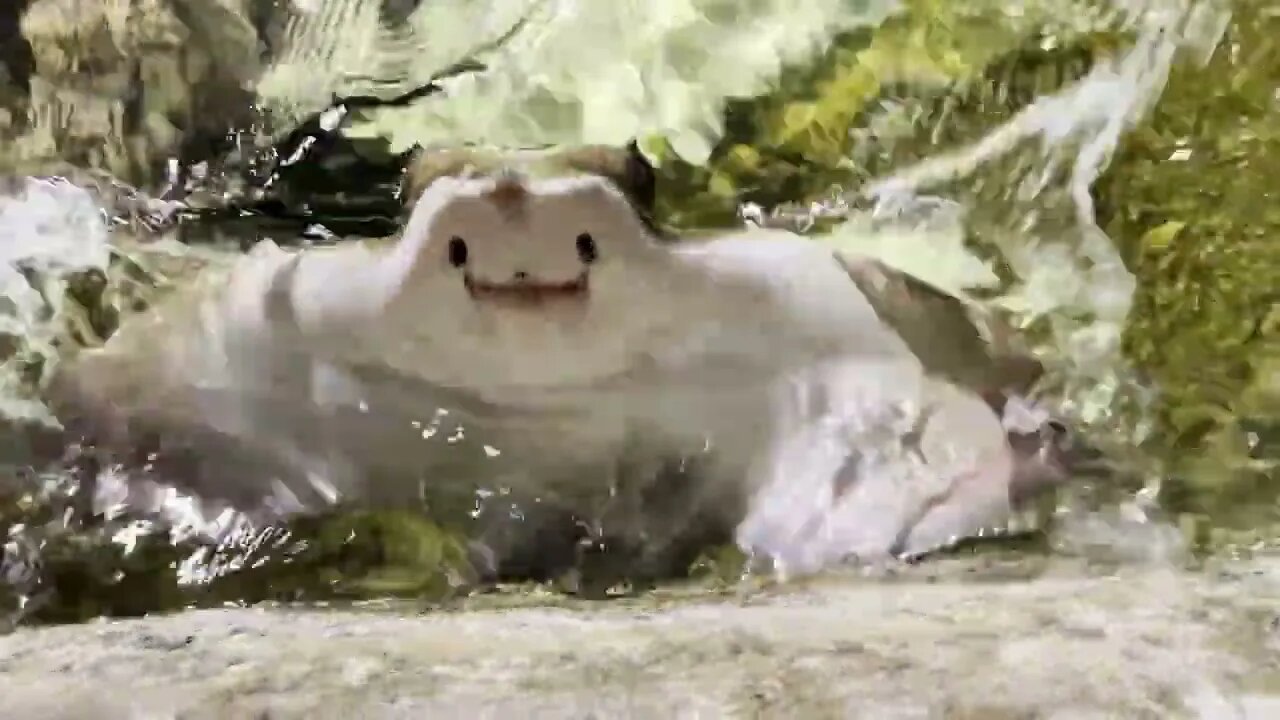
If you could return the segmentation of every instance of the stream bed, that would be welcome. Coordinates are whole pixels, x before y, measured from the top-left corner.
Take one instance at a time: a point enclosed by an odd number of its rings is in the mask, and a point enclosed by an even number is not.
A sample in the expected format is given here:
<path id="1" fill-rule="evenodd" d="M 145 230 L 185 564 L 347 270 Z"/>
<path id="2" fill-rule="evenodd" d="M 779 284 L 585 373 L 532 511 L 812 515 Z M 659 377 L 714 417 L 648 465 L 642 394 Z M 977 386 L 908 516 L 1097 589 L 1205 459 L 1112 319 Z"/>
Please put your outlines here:
<path id="1" fill-rule="evenodd" d="M 376 603 L 356 609 L 272 608 L 204 610 L 169 616 L 17 632 L 0 639 L 0 718 L 335 718 L 664 717 L 693 718 L 1185 718 L 1263 720 L 1280 712 L 1280 557 L 1213 563 L 1194 573 L 1155 564 L 1100 567 L 1073 560 L 1034 561 L 1008 556 L 946 560 L 878 580 L 838 574 L 802 584 L 682 596 L 676 589 L 632 601 L 592 605 L 552 598 L 475 599 L 448 611 L 420 612 L 406 605 Z"/>

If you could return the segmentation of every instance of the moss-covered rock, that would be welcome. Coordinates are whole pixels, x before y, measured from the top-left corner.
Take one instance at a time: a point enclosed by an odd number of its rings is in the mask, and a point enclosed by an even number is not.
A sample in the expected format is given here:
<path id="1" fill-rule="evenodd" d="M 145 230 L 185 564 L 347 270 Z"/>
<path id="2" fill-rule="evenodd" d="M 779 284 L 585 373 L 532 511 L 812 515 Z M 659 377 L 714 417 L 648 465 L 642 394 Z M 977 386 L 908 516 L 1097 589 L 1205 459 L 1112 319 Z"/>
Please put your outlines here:
<path id="1" fill-rule="evenodd" d="M 1180 484 L 1168 494 L 1178 507 L 1245 524 L 1279 521 L 1280 403 L 1280 299 L 1275 278 L 1280 277 L 1280 208 L 1274 184 L 1280 173 L 1280 111 L 1273 96 L 1280 79 L 1280 18 L 1254 3 L 1237 3 L 1224 39 L 1205 66 L 1179 65 L 1149 120 L 1128 138 L 1096 190 L 1105 228 L 1125 252 L 1126 261 L 1141 280 L 1125 340 L 1125 352 L 1138 363 L 1161 393 L 1157 430 L 1148 449 L 1161 455 Z"/>
<path id="2" fill-rule="evenodd" d="M 350 600 L 372 597 L 399 597 L 438 602 L 470 590 L 478 580 L 469 559 L 464 535 L 433 522 L 421 512 L 384 510 L 375 512 L 356 509 L 299 519 L 285 526 L 266 528 L 200 558 L 200 563 L 216 573 L 205 586 L 194 593 L 202 604 L 228 602 Z"/>

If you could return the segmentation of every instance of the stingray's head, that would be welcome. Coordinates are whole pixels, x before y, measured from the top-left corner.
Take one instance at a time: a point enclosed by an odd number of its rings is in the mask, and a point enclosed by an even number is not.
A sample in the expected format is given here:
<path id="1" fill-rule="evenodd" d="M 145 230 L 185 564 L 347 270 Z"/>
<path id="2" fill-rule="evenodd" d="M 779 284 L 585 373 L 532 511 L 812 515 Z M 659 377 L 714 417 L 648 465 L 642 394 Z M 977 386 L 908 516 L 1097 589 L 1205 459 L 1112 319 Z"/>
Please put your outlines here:
<path id="1" fill-rule="evenodd" d="M 652 201 L 607 172 L 585 171 L 538 174 L 509 161 L 493 169 L 475 168 L 439 175 L 428 182 L 415 203 L 400 250 L 412 268 L 407 279 L 410 287 L 429 288 L 434 298 L 450 297 L 480 312 L 515 315 L 580 313 L 597 303 L 625 303 L 638 287 L 637 278 L 659 253 L 640 198 Z M 623 166 L 623 171 L 652 183 L 652 171 L 646 163 L 641 168 Z M 625 163 L 644 163 L 638 152 Z"/>
<path id="2" fill-rule="evenodd" d="M 1074 478 L 1105 469 L 1106 459 L 1100 451 L 1086 440 L 1066 422 L 1036 407 L 1022 397 L 1011 397 L 1002 412 L 1008 440 L 1015 461 L 1010 493 L 1014 504 L 1021 504 Z"/>

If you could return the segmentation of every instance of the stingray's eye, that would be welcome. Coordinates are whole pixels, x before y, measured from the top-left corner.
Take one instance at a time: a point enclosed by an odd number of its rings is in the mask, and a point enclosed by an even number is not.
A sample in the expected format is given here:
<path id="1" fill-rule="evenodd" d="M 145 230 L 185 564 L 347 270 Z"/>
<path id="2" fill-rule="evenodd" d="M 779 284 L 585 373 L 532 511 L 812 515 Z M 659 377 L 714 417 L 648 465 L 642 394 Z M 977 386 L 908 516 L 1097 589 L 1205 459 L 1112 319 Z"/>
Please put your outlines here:
<path id="1" fill-rule="evenodd" d="M 1046 441 L 1051 443 L 1056 447 L 1064 447 L 1068 445 L 1072 442 L 1072 437 L 1070 428 L 1063 422 L 1056 420 L 1048 420 L 1045 424 L 1041 437 Z"/>
<path id="2" fill-rule="evenodd" d="M 576 241 L 576 246 L 577 252 L 582 262 L 587 263 L 594 262 L 598 256 L 597 248 L 594 240 L 591 234 L 587 233 L 582 233 L 577 236 Z"/>
<path id="3" fill-rule="evenodd" d="M 453 236 L 448 243 L 448 260 L 451 265 L 459 268 L 465 265 L 468 259 L 468 248 L 466 243 L 461 237 Z"/>

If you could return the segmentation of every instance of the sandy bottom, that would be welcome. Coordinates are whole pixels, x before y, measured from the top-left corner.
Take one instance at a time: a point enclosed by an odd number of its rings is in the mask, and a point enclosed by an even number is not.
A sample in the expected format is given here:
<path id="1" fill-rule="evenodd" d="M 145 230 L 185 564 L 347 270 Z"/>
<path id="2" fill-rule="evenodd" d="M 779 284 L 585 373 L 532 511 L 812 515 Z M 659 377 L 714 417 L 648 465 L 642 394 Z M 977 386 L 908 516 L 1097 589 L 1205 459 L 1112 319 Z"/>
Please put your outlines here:
<path id="1" fill-rule="evenodd" d="M 1143 565 L 1093 571 L 1075 561 L 1044 561 L 1032 572 L 975 558 L 955 559 L 886 579 L 840 576 L 749 592 L 544 607 L 498 607 L 478 600 L 461 609 L 423 613 L 397 608 L 343 610 L 229 609 L 16 632 L 0 639 L 0 718 L 95 718 L 660 718 L 1280 718 L 1280 557 L 1225 563 L 1197 574 Z"/>

